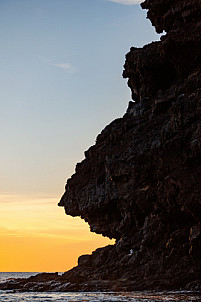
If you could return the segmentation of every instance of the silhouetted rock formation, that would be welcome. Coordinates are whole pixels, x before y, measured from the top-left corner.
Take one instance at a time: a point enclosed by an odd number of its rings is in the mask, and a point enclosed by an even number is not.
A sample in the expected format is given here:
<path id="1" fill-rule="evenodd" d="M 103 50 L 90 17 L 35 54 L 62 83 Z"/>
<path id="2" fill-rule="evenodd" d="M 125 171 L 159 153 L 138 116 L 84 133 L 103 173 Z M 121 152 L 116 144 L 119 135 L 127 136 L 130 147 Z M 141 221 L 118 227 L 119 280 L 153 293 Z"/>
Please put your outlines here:
<path id="1" fill-rule="evenodd" d="M 201 69 L 201 59 L 200 55 L 201 51 L 200 30 L 201 26 L 201 0 L 177 0 L 173 1 L 165 0 L 146 0 L 141 7 L 148 9 L 148 17 L 150 18 L 158 33 L 167 32 L 167 34 L 162 37 L 160 42 L 154 42 L 140 49 L 134 48 L 127 54 L 125 68 L 123 75 L 125 78 L 129 78 L 128 84 L 132 91 L 134 100 L 138 101 L 144 97 L 148 97 L 159 98 L 158 93 L 162 93 L 169 88 L 175 85 L 179 85 L 185 81 L 189 76 L 193 76 L 197 77 Z"/>
<path id="2" fill-rule="evenodd" d="M 192 281 L 201 279 L 201 228 L 200 224 L 201 212 L 201 51 L 201 1 L 192 1 L 146 0 L 141 7 L 148 9 L 148 16 L 158 32 L 168 32 L 159 42 L 154 42 L 139 49 L 132 47 L 126 58 L 123 75 L 128 80 L 128 84 L 132 91 L 134 102 L 130 104 L 127 112 L 124 117 L 116 120 L 106 127 L 97 138 L 96 144 L 85 153 L 86 160 L 76 165 L 76 172 L 67 182 L 66 191 L 59 204 L 64 207 L 67 214 L 74 216 L 80 216 L 89 223 L 91 231 L 116 239 L 116 244 L 97 251 L 90 256 L 81 256 L 78 262 L 78 267 L 74 269 L 75 275 L 84 270 L 84 279 L 126 280 L 126 289 L 159 288 L 178 288 Z"/>
<path id="3" fill-rule="evenodd" d="M 109 124 L 97 138 L 96 144 L 85 152 L 85 160 L 77 164 L 75 174 L 67 181 L 66 190 L 59 204 L 65 208 L 66 215 L 79 216 L 89 223 L 91 231 L 116 239 L 116 244 L 97 250 L 90 255 L 81 256 L 78 261 L 78 266 L 56 278 L 57 286 L 50 285 L 49 290 L 127 290 L 188 288 L 200 290 L 201 280 L 201 140 L 201 0 L 146 0 L 141 7 L 148 9 L 148 16 L 158 32 L 168 32 L 159 42 L 154 42 L 139 49 L 132 47 L 126 58 L 123 75 L 128 80 L 135 102 L 131 102 L 125 115 Z"/>

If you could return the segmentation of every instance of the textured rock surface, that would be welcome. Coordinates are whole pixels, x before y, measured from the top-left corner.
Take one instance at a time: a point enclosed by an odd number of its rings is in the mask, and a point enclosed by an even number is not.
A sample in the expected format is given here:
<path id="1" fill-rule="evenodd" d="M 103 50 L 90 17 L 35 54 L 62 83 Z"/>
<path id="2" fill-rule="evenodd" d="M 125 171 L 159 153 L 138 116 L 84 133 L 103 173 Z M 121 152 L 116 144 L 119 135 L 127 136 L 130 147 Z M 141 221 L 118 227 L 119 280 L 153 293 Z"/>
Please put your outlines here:
<path id="1" fill-rule="evenodd" d="M 49 289 L 68 290 L 128 290 L 185 288 L 200 290 L 201 281 L 201 55 L 201 0 L 146 0 L 141 7 L 148 9 L 148 16 L 158 32 L 166 31 L 160 42 L 154 42 L 141 49 L 132 47 L 126 58 L 123 75 L 128 81 L 135 102 L 131 102 L 125 115 L 111 123 L 99 134 L 95 145 L 85 152 L 85 160 L 77 164 L 75 174 L 67 181 L 66 190 L 59 204 L 64 207 L 68 215 L 79 216 L 89 223 L 91 231 L 116 239 L 116 244 L 97 250 L 90 255 L 81 256 L 78 261 L 78 266 L 59 277 L 54 277 L 55 286 L 49 281 Z"/>
<path id="2" fill-rule="evenodd" d="M 184 25 L 189 24 L 194 27 L 196 23 L 201 21 L 201 13 L 200 8 L 201 0 L 176 0 L 172 1 L 168 0 L 146 0 L 141 5 L 143 9 L 148 9 L 148 13 L 147 16 L 155 27 L 157 32 L 161 33 L 164 31 L 169 32 L 170 30 L 181 29 Z"/>
<path id="3" fill-rule="evenodd" d="M 148 9 L 148 16 L 158 32 L 166 31 L 160 42 L 154 42 L 141 49 L 132 48 L 126 56 L 123 76 L 128 79 L 128 84 L 132 91 L 133 99 L 124 117 L 116 120 L 106 127 L 97 138 L 96 144 L 85 153 L 86 160 L 76 165 L 76 172 L 67 182 L 66 191 L 60 202 L 60 206 L 64 206 L 67 214 L 74 216 L 80 216 L 88 222 L 92 231 L 116 239 L 116 245 L 101 250 L 89 256 L 82 256 L 79 260 L 75 273 L 81 268 L 86 268 L 86 278 L 92 278 L 97 274 L 97 279 L 111 280 L 126 280 L 128 289 L 157 288 L 178 288 L 192 281 L 201 279 L 201 229 L 200 225 L 201 213 L 201 53 L 201 1 L 192 1 L 146 0 L 141 7 Z"/>
<path id="4" fill-rule="evenodd" d="M 174 1 L 166 0 L 146 0 L 141 7 L 148 9 L 148 16 L 159 33 L 164 30 L 168 33 L 162 37 L 160 42 L 154 42 L 146 46 L 142 49 L 132 48 L 126 57 L 125 69 L 123 75 L 124 77 L 129 79 L 128 84 L 132 91 L 134 101 L 138 101 L 145 97 L 151 97 L 158 98 L 160 94 L 174 85 L 179 85 L 190 76 L 200 72 L 201 68 L 201 41 L 200 37 L 201 19 L 201 0 L 178 0 Z"/>

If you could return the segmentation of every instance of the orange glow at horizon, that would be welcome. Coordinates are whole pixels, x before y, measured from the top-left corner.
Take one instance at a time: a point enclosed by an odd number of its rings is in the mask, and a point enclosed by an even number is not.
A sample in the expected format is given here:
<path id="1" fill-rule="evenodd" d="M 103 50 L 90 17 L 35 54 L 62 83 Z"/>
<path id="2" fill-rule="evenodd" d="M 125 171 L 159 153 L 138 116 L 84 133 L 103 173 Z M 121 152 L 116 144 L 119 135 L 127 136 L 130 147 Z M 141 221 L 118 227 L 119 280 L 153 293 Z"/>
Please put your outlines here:
<path id="1" fill-rule="evenodd" d="M 115 241 L 90 232 L 88 224 L 78 217 L 74 218 L 66 215 L 64 209 L 57 207 L 58 197 L 39 197 L 27 198 L 26 196 L 8 195 L 0 195 L 0 241 L 1 245 L 0 252 L 0 272 L 63 272 L 77 265 L 77 260 L 80 255 L 90 253 L 97 248 L 113 243 Z"/>

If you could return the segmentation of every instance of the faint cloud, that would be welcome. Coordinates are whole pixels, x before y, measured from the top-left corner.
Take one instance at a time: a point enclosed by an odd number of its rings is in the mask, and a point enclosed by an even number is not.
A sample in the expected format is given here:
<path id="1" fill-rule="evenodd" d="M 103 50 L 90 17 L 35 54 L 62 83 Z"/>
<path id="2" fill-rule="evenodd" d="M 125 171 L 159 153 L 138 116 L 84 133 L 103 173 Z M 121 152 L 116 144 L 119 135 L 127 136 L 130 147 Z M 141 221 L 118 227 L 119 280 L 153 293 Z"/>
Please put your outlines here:
<path id="1" fill-rule="evenodd" d="M 53 63 L 53 60 L 54 62 L 56 58 L 55 56 L 51 56 L 47 57 L 39 56 L 37 55 L 36 57 L 41 61 L 46 64 L 52 66 L 65 70 L 72 73 L 76 72 L 76 69 L 71 66 L 71 64 L 67 63 Z"/>
<path id="2" fill-rule="evenodd" d="M 64 70 L 67 70 L 71 72 L 75 72 L 75 70 L 70 64 L 66 63 L 61 63 L 59 64 L 50 64 L 50 65 L 60 68 Z"/>
<path id="3" fill-rule="evenodd" d="M 63 63 L 59 64 L 51 64 L 54 66 L 64 69 L 71 69 L 72 68 L 70 64 L 66 63 Z"/>
<path id="4" fill-rule="evenodd" d="M 104 0 L 107 1 L 123 4 L 126 5 L 133 5 L 138 4 L 143 2 L 145 0 Z"/>

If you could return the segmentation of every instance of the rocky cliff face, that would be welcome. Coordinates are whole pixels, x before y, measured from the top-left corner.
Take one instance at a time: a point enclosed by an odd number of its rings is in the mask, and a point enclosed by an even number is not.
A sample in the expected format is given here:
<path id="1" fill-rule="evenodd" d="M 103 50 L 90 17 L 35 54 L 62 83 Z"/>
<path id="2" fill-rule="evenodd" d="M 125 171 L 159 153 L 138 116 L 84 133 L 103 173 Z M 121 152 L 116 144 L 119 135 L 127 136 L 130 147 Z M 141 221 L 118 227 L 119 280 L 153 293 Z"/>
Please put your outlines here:
<path id="1" fill-rule="evenodd" d="M 128 109 L 124 116 L 114 121 L 99 134 L 95 145 L 85 152 L 85 160 L 77 164 L 75 174 L 67 181 L 66 190 L 58 205 L 65 207 L 66 215 L 79 216 L 89 223 L 91 231 L 116 239 L 116 244 L 97 250 L 90 255 L 81 256 L 78 261 L 78 266 L 58 277 L 56 283 L 60 282 L 60 290 L 112 290 L 173 289 L 182 287 L 200 289 L 201 281 L 201 54 L 201 0 L 146 0 L 141 6 L 148 10 L 148 16 L 159 33 L 166 31 L 160 42 L 154 42 L 139 49 L 132 47 L 126 58 L 123 75 L 128 81 L 128 85 L 131 89 L 134 102 L 130 102 Z M 54 288 L 46 284 L 45 290 Z"/>
<path id="2" fill-rule="evenodd" d="M 66 191 L 58 205 L 65 207 L 66 215 L 79 216 L 89 223 L 91 231 L 116 239 L 116 245 L 98 250 L 91 255 L 79 257 L 78 268 L 74 269 L 75 274 L 85 268 L 85 279 L 123 280 L 127 282 L 127 289 L 156 288 L 154 287 L 169 288 L 180 287 L 201 278 L 201 228 L 200 224 L 201 214 L 201 75 L 201 0 L 195 0 L 146 0 L 141 6 L 148 10 L 148 17 L 159 33 L 166 31 L 160 42 L 154 42 L 139 49 L 132 47 L 126 58 L 123 75 L 128 81 L 128 85 L 131 89 L 134 102 L 130 102 L 128 110 L 123 117 L 114 121 L 104 129 L 98 137 L 95 145 L 85 152 L 85 160 L 76 166 L 76 172 L 67 182 Z"/>

